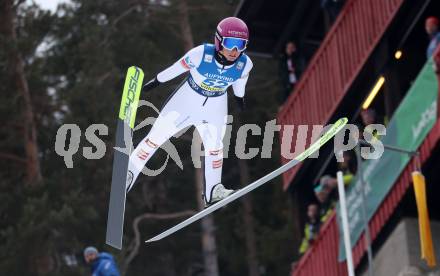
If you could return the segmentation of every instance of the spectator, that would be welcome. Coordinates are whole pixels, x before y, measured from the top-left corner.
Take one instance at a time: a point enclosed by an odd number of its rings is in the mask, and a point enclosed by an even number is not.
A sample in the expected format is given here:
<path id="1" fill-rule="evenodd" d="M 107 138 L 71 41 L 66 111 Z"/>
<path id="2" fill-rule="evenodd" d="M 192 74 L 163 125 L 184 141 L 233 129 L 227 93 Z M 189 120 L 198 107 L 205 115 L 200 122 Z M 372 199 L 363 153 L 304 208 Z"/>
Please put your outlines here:
<path id="1" fill-rule="evenodd" d="M 377 124 L 379 123 L 377 117 L 376 111 L 374 109 L 368 108 L 367 109 L 363 109 L 360 114 L 363 127 L 360 130 L 360 137 L 363 139 L 365 139 L 364 135 L 363 137 L 363 132 L 367 126 L 373 124 Z M 372 134 L 377 140 L 378 138 L 377 130 L 373 130 Z"/>
<path id="2" fill-rule="evenodd" d="M 296 46 L 294 42 L 288 42 L 286 45 L 284 54 L 281 55 L 280 62 L 280 74 L 283 87 L 283 92 L 282 103 L 286 100 L 291 92 L 294 88 L 298 80 L 299 76 L 299 66 L 300 60 L 298 55 Z"/>
<path id="3" fill-rule="evenodd" d="M 376 113 L 374 109 L 368 108 L 367 109 L 363 109 L 360 114 L 361 115 L 361 119 L 364 126 L 368 126 L 367 125 L 376 123 Z"/>
<path id="4" fill-rule="evenodd" d="M 353 156 L 352 152 L 348 151 L 344 151 L 343 154 L 343 161 L 341 162 L 337 162 L 337 166 L 339 171 L 343 172 L 343 181 L 345 186 L 346 186 L 350 185 L 356 172 L 355 159 Z M 337 179 L 335 178 L 334 177 L 334 181 L 336 181 L 336 186 L 337 184 Z"/>
<path id="5" fill-rule="evenodd" d="M 99 253 L 95 247 L 90 246 L 84 249 L 84 258 L 87 264 L 91 265 L 92 276 L 119 276 L 120 274 L 117 268 L 113 257 L 108 253 L 103 252 Z"/>
<path id="6" fill-rule="evenodd" d="M 425 24 L 425 29 L 430 38 L 430 42 L 427 49 L 427 58 L 429 59 L 433 54 L 437 46 L 440 42 L 439 21 L 437 17 L 431 16 L 426 19 Z"/>
<path id="7" fill-rule="evenodd" d="M 307 208 L 307 221 L 304 228 L 304 236 L 300 246 L 299 251 L 300 254 L 304 254 L 313 243 L 316 239 L 319 234 L 320 224 L 321 223 L 319 217 L 319 208 L 317 204 L 315 203 L 310 203 Z"/>
<path id="8" fill-rule="evenodd" d="M 342 162 L 337 162 L 338 170 L 342 172 L 342 178 L 344 182 L 344 186 L 346 186 L 350 185 L 356 172 L 355 158 L 354 157 L 351 151 L 344 151 L 342 154 L 343 158 Z M 334 177 L 330 177 L 328 181 L 332 186 L 334 186 L 338 185 L 338 180 Z"/>
<path id="9" fill-rule="evenodd" d="M 317 198 L 320 205 L 320 218 L 321 222 L 325 222 L 332 212 L 335 205 L 336 200 L 334 195 L 333 197 L 333 192 L 337 186 L 337 182 L 335 178 L 334 178 L 329 175 L 325 175 L 320 178 L 320 184 L 314 189 L 316 198 Z"/>
<path id="10" fill-rule="evenodd" d="M 320 207 L 321 213 L 320 212 L 321 222 L 325 222 L 332 212 L 335 206 L 337 198 L 337 194 L 335 192 L 338 184 L 337 182 L 337 178 L 329 175 L 325 175 L 320 178 L 320 182 L 318 186 L 314 189 L 316 198 L 317 198 L 321 208 Z M 342 171 L 343 175 L 343 181 L 345 186 L 350 185 L 356 172 L 355 158 L 353 156 L 352 152 L 348 151 L 343 151 L 343 162 L 337 162 L 338 170 Z"/>

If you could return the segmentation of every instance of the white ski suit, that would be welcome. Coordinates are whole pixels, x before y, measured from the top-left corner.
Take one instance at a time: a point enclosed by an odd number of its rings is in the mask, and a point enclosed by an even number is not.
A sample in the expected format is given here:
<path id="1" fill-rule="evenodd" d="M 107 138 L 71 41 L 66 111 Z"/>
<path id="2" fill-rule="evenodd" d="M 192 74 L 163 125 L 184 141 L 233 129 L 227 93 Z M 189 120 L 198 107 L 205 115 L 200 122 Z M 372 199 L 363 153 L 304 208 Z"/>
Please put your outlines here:
<path id="1" fill-rule="evenodd" d="M 215 46 L 211 44 L 205 44 L 193 48 L 174 64 L 157 75 L 157 80 L 162 83 L 170 80 L 189 70 L 189 74 L 186 80 L 172 95 L 161 111 L 150 132 L 138 145 L 130 156 L 128 170 L 127 191 L 129 191 L 142 169 L 158 148 L 172 136 L 181 130 L 189 126 L 194 125 L 201 136 L 205 151 L 205 186 L 204 193 L 206 202 L 210 202 L 212 187 L 221 182 L 223 155 L 222 139 L 225 131 L 227 114 L 227 98 L 226 89 L 232 85 L 236 97 L 244 97 L 246 85 L 249 73 L 253 65 L 249 57 L 243 53 L 232 65 L 224 66 L 215 60 Z"/>

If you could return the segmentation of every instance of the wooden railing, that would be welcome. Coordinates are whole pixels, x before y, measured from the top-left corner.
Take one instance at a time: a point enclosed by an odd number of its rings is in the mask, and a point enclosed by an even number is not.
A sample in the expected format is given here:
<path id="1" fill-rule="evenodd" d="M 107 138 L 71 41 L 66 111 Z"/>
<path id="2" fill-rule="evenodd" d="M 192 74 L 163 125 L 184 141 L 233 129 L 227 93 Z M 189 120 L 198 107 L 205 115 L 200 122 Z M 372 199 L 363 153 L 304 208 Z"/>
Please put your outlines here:
<path id="1" fill-rule="evenodd" d="M 327 123 L 370 55 L 402 4 L 403 0 L 348 0 L 317 52 L 312 59 L 296 87 L 278 114 L 278 125 L 314 125 Z M 300 165 L 283 174 L 284 187 L 287 187 L 300 167 Z M 289 152 L 290 148 L 294 149 L 296 139 L 292 139 L 292 145 L 282 145 L 281 151 L 285 153 Z M 283 163 L 289 161 L 283 158 Z M 295 130 L 292 136 L 296 137 Z M 280 135 L 284 135 L 282 129 Z"/>
<path id="2" fill-rule="evenodd" d="M 338 262 L 339 232 L 335 214 L 334 213 L 322 227 L 318 238 L 302 258 L 293 272 L 291 276 L 313 276 L 317 275 L 336 276 L 343 276 L 347 275 L 346 262 Z M 402 173 L 370 221 L 369 226 L 372 241 L 376 239 L 384 225 L 385 225 L 410 186 L 412 182 L 411 173 L 419 160 L 413 159 Z M 419 156 L 421 164 L 425 163 L 440 140 L 440 121 L 437 122 L 430 133 L 419 148 L 420 156 Z M 365 253 L 365 244 L 364 235 L 362 235 L 353 249 L 353 255 L 354 265 L 357 266 Z"/>
<path id="3" fill-rule="evenodd" d="M 328 220 L 322 227 L 318 238 L 313 245 L 300 260 L 296 268 L 292 273 L 292 276 L 313 276 L 317 275 L 336 276 L 347 276 L 346 262 L 338 262 L 339 232 L 336 218 L 336 214 L 332 214 Z M 437 115 L 437 122 L 421 145 L 418 150 L 420 154 L 418 159 L 414 158 L 410 161 L 399 177 L 391 190 L 381 204 L 378 209 L 369 222 L 369 226 L 372 242 L 376 239 L 381 230 L 388 221 L 390 217 L 412 183 L 411 172 L 420 164 L 424 164 L 428 159 L 435 148 L 437 147 L 440 140 L 440 110 Z M 366 251 L 365 246 L 365 237 L 363 233 L 353 249 L 353 258 L 355 267 L 359 264 Z M 433 57 L 437 69 L 436 72 L 439 84 L 438 93 L 440 98 L 440 60 L 440 45 L 436 50 Z"/>

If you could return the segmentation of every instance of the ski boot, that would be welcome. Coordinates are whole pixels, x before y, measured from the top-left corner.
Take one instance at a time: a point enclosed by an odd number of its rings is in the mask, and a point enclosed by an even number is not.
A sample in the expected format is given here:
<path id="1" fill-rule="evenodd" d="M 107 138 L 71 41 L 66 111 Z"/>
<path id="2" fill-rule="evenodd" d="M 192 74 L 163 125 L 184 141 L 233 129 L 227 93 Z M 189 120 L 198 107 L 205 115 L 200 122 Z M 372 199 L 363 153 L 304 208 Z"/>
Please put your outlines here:
<path id="1" fill-rule="evenodd" d="M 220 183 L 214 186 L 211 191 L 211 199 L 209 202 L 207 201 L 205 196 L 203 196 L 205 203 L 205 208 L 206 208 L 219 201 L 229 196 L 235 192 L 237 190 L 233 190 L 227 189 Z"/>

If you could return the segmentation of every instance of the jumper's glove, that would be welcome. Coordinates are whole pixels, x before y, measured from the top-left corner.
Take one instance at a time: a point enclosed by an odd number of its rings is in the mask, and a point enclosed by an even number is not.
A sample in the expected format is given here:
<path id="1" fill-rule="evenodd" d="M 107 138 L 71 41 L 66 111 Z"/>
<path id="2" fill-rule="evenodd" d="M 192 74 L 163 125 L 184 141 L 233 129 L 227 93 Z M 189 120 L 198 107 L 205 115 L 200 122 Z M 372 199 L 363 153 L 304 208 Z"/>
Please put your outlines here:
<path id="1" fill-rule="evenodd" d="M 234 97 L 236 101 L 236 103 L 238 107 L 239 111 L 244 111 L 246 106 L 245 105 L 244 97 L 242 97 L 234 96 Z"/>
<path id="2" fill-rule="evenodd" d="M 157 77 L 155 77 L 155 78 L 149 81 L 145 84 L 143 85 L 142 90 L 142 91 L 146 92 L 153 89 L 153 88 L 157 87 L 160 83 L 157 79 Z"/>

